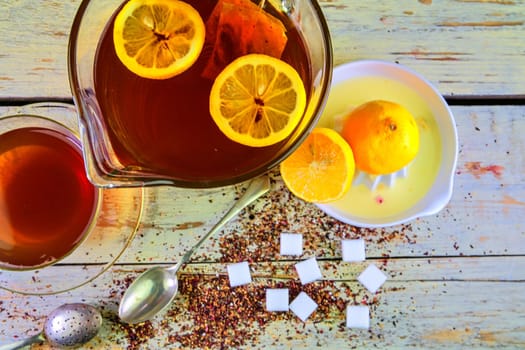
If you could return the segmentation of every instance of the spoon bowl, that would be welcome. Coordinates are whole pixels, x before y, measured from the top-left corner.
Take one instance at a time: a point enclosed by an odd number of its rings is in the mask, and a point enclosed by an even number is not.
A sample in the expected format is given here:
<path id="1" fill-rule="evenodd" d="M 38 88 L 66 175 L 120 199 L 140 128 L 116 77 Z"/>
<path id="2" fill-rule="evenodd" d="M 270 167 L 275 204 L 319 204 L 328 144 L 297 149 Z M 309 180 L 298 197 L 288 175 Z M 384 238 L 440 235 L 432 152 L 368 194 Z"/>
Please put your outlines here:
<path id="1" fill-rule="evenodd" d="M 119 316 L 124 322 L 131 323 L 136 323 L 144 321 L 163 311 L 166 306 L 170 304 L 176 295 L 178 290 L 178 282 L 176 274 L 177 271 L 173 271 L 168 268 L 158 266 L 147 270 L 138 277 L 129 288 L 121 301 L 119 308 Z"/>
<path id="2" fill-rule="evenodd" d="M 206 240 L 221 229 L 228 221 L 236 215 L 244 208 L 267 192 L 270 188 L 269 178 L 266 175 L 252 180 L 245 192 L 215 226 L 206 234 L 189 250 L 185 254 L 177 264 L 169 267 L 162 267 L 158 266 L 147 270 L 138 277 L 128 288 L 124 294 L 119 306 L 119 316 L 121 320 L 127 323 L 139 323 L 150 319 L 167 308 L 176 296 L 178 288 L 177 272 L 189 259 L 191 256 L 202 244 Z"/>

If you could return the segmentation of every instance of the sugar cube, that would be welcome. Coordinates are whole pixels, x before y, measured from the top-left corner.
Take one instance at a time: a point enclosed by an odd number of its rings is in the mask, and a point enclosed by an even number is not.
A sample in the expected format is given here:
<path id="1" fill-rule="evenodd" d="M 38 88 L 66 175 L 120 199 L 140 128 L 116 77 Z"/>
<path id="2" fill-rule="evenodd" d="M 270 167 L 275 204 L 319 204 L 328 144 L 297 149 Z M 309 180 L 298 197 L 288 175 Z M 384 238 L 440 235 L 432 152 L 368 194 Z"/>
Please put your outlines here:
<path id="1" fill-rule="evenodd" d="M 289 311 L 289 290 L 286 288 L 276 288 L 274 289 L 266 289 L 266 307 L 267 311 Z"/>
<path id="2" fill-rule="evenodd" d="M 346 262 L 357 262 L 365 260 L 365 244 L 363 239 L 345 239 L 341 241 L 342 251 L 342 260 Z"/>
<path id="3" fill-rule="evenodd" d="M 227 267 L 228 274 L 231 287 L 241 286 L 250 283 L 252 280 L 248 262 L 241 262 L 239 263 L 229 264 Z"/>
<path id="4" fill-rule="evenodd" d="M 303 250 L 303 239 L 302 234 L 290 233 L 284 233 L 284 232 L 280 234 L 280 255 L 292 255 L 297 256 L 302 254 Z"/>
<path id="5" fill-rule="evenodd" d="M 318 280 L 322 278 L 322 274 L 320 270 L 319 266 L 315 257 L 310 258 L 295 264 L 295 268 L 303 285 Z"/>
<path id="6" fill-rule="evenodd" d="M 304 322 L 305 322 L 312 313 L 316 310 L 318 306 L 316 302 L 312 299 L 304 292 L 300 292 L 300 293 L 292 302 L 289 307 L 292 312 Z"/>
<path id="7" fill-rule="evenodd" d="M 387 277 L 378 267 L 373 264 L 370 264 L 358 277 L 358 281 L 364 286 L 372 293 L 375 293 L 387 279 Z"/>
<path id="8" fill-rule="evenodd" d="M 370 321 L 369 306 L 360 306 L 348 305 L 346 311 L 346 327 L 351 328 L 357 328 L 368 329 Z"/>

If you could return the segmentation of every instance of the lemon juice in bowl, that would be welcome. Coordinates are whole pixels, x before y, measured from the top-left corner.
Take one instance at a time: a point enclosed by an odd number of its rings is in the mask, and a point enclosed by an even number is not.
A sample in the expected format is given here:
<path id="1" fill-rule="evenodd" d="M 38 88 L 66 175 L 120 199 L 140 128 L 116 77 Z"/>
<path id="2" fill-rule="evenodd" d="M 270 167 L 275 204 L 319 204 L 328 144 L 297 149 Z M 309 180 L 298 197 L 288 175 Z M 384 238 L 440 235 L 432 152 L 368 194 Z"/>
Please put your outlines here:
<path id="1" fill-rule="evenodd" d="M 329 204 L 333 209 L 350 213 L 356 217 L 367 219 L 374 219 L 394 217 L 411 208 L 426 195 L 435 182 L 440 166 L 442 145 L 438 127 L 435 119 L 426 101 L 416 91 L 402 83 L 391 79 L 370 76 L 357 78 L 341 82 L 332 87 L 325 110 L 318 125 L 341 131 L 343 120 L 353 109 L 367 102 L 380 99 L 390 101 L 405 107 L 415 119 L 419 130 L 419 149 L 417 155 L 407 167 L 405 176 L 397 177 L 392 184 L 379 183 L 375 188 L 362 184 L 354 184 L 342 199 Z"/>
<path id="2" fill-rule="evenodd" d="M 70 78 L 76 104 L 79 108 L 88 163 L 88 172 L 92 181 L 101 186 L 172 184 L 185 187 L 208 187 L 233 184 L 260 174 L 273 167 L 299 144 L 315 123 L 324 104 L 331 75 L 331 50 L 327 28 L 317 2 L 229 0 L 134 0 L 109 3 L 84 0 L 73 26 L 70 47 Z M 92 25 L 97 27 L 98 38 L 96 43 L 87 31 Z M 248 122 L 236 114 L 251 114 L 252 121 Z"/>

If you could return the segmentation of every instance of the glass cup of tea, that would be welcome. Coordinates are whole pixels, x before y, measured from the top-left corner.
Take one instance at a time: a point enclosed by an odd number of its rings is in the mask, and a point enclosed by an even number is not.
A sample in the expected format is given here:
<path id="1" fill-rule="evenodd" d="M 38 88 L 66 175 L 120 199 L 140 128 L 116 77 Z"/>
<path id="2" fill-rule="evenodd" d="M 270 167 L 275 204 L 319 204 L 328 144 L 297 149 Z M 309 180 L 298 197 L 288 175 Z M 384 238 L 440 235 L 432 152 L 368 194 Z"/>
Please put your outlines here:
<path id="1" fill-rule="evenodd" d="M 71 30 L 68 57 L 70 85 L 79 114 L 81 138 L 83 142 L 88 178 L 99 187 L 119 187 L 165 185 L 193 188 L 219 187 L 239 183 L 262 174 L 276 166 L 300 144 L 317 122 L 326 101 L 331 80 L 332 64 L 332 50 L 328 28 L 317 0 L 183 0 L 197 12 L 206 29 L 203 48 L 190 68 L 175 76 L 164 79 L 154 79 L 136 74 L 119 57 L 114 39 L 115 19 L 129 1 L 117 0 L 82 0 Z M 305 107 L 298 122 L 286 137 L 270 145 L 255 147 L 233 141 L 219 129 L 210 114 L 209 99 L 211 90 L 218 73 L 237 58 L 254 53 L 273 56 L 293 67 L 304 84 L 306 95 Z M 182 0 L 158 0 L 163 3 Z M 145 24 L 154 20 L 147 18 Z"/>
<path id="2" fill-rule="evenodd" d="M 40 268 L 54 263 L 66 256 L 80 244 L 91 229 L 100 206 L 100 190 L 90 183 L 85 174 L 80 142 L 73 132 L 64 125 L 44 117 L 28 115 L 16 115 L 0 119 L 0 207 L 2 212 L 0 216 L 0 267 L 8 269 L 31 269 Z"/>
<path id="3" fill-rule="evenodd" d="M 143 188 L 129 188 L 105 189 L 94 186 L 87 177 L 78 127 L 78 120 L 75 105 L 61 103 L 37 103 L 24 106 L 6 108 L 0 116 L 0 288 L 14 292 L 34 295 L 53 294 L 70 290 L 90 282 L 109 269 L 128 247 L 137 231 L 143 208 Z"/>

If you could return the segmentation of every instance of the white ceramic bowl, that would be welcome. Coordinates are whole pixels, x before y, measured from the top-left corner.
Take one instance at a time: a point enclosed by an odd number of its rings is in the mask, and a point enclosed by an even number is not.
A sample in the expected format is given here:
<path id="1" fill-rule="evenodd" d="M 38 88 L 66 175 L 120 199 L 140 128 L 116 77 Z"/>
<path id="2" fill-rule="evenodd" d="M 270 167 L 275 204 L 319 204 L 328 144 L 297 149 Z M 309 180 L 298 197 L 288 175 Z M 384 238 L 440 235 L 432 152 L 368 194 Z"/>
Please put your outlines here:
<path id="1" fill-rule="evenodd" d="M 452 195 L 454 174 L 457 161 L 458 147 L 457 132 L 453 116 L 446 102 L 440 94 L 426 79 L 414 72 L 400 65 L 386 62 L 365 60 L 340 65 L 334 69 L 331 93 L 319 125 L 338 129 L 343 115 L 360 104 L 372 100 L 383 99 L 399 103 L 412 112 L 419 126 L 421 143 L 418 155 L 408 169 L 408 177 L 396 180 L 392 187 L 384 185 L 372 190 L 363 185 L 353 186 L 343 199 L 327 204 L 318 204 L 319 208 L 329 215 L 343 222 L 357 226 L 373 228 L 390 226 L 405 223 L 416 218 L 435 214 L 446 206 Z"/>

